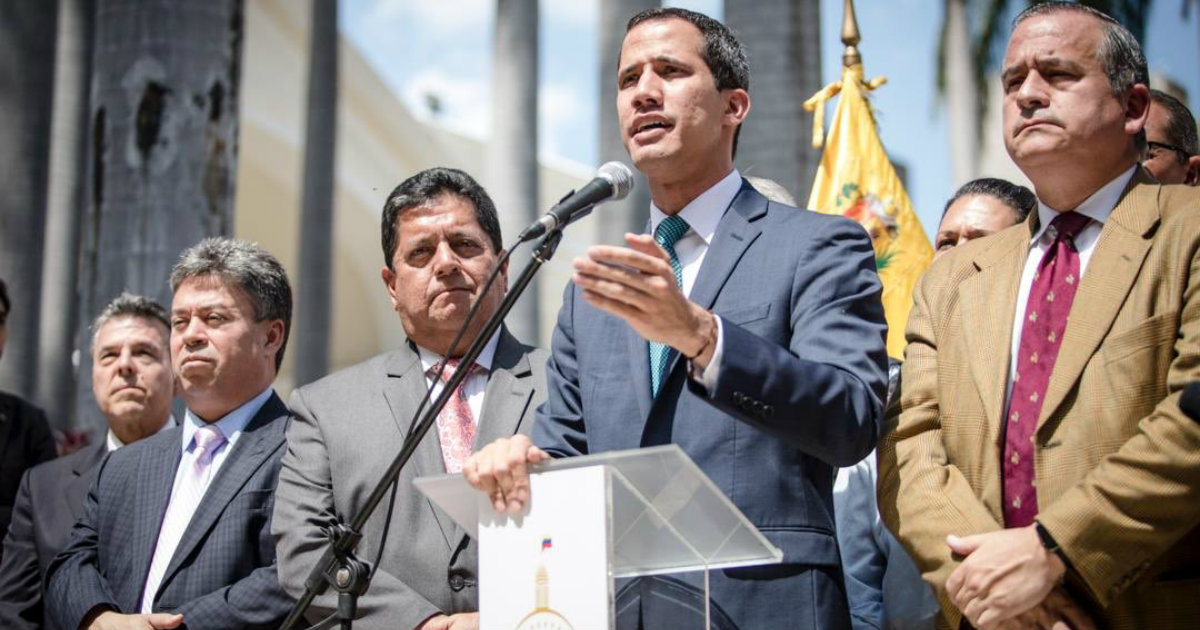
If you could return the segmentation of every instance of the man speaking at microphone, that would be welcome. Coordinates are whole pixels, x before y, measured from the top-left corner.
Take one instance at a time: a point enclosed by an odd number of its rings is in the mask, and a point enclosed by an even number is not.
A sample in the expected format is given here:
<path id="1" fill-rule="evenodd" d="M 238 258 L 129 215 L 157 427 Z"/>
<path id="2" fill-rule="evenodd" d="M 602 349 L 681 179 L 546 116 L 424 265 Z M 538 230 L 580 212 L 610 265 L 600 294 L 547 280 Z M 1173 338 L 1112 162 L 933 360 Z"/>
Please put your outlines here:
<path id="1" fill-rule="evenodd" d="M 477 550 L 466 534 L 411 485 L 417 477 L 458 471 L 475 446 L 531 429 L 533 410 L 545 399 L 544 352 L 521 343 L 503 328 L 494 334 L 473 366 L 458 365 L 460 358 L 503 300 L 507 284 L 506 265 L 486 294 L 483 287 L 502 255 L 502 239 L 496 209 L 487 192 L 465 172 L 437 167 L 416 174 L 397 186 L 384 203 L 381 231 L 384 259 L 381 278 L 407 337 L 400 347 L 296 390 L 289 403 L 294 414 L 277 490 L 273 524 L 281 585 L 295 598 L 303 593 L 307 577 L 324 552 L 327 541 L 321 528 L 353 519 L 402 447 L 414 413 L 432 384 L 435 397 L 457 369 L 472 371 L 446 406 L 400 476 L 390 515 L 385 500 L 366 526 L 356 552 L 360 560 L 378 564 L 368 591 L 359 598 L 355 629 L 477 628 Z M 314 622 L 337 610 L 337 593 L 329 588 L 309 609 L 307 618 Z M 474 301 L 480 309 L 458 345 L 450 347 Z"/>
<path id="2" fill-rule="evenodd" d="M 647 176 L 652 200 L 650 234 L 626 235 L 627 247 L 596 246 L 576 261 L 553 337 L 546 404 L 538 410 L 532 439 L 520 436 L 490 444 L 468 462 L 464 472 L 469 482 L 492 497 L 496 509 L 519 513 L 529 501 L 526 462 L 671 443 L 679 445 L 785 556 L 781 565 L 716 571 L 711 575 L 713 623 L 744 628 L 850 627 L 834 529 L 831 492 L 836 467 L 852 464 L 870 452 L 876 442 L 886 384 L 883 310 L 870 237 L 854 222 L 770 202 L 744 181 L 733 165 L 737 132 L 750 110 L 748 66 L 742 46 L 723 24 L 691 11 L 671 8 L 643 12 L 630 19 L 620 55 L 617 106 L 623 139 L 635 166 Z M 618 587 L 617 627 L 701 627 L 704 622 L 702 574 L 686 574 L 677 578 L 646 578 Z"/>

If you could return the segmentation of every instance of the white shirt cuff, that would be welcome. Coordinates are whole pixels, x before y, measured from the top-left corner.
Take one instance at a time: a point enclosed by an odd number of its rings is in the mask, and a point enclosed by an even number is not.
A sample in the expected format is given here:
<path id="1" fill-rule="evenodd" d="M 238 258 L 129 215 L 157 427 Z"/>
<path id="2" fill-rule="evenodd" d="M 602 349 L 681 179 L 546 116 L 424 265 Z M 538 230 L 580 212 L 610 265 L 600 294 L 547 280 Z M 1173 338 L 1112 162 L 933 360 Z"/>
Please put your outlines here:
<path id="1" fill-rule="evenodd" d="M 719 378 L 720 366 L 723 354 L 723 330 L 721 317 L 714 315 L 716 326 L 716 345 L 712 356 L 706 368 L 701 368 L 689 360 L 689 373 L 691 378 L 711 393 L 715 388 Z"/>

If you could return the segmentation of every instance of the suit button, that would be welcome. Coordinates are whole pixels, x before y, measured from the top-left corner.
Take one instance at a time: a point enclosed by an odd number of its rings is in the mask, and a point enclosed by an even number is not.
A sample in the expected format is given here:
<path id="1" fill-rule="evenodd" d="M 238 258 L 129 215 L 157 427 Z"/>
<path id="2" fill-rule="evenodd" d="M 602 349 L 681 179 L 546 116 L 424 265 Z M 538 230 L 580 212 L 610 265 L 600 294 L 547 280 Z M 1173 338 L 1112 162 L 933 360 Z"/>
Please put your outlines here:
<path id="1" fill-rule="evenodd" d="M 449 579 L 449 584 L 453 591 L 460 591 L 464 588 L 465 584 L 465 580 L 461 575 L 457 574 L 452 574 Z"/>
<path id="2" fill-rule="evenodd" d="M 739 391 L 735 391 L 732 395 L 732 399 L 735 404 L 740 407 L 743 406 L 746 401 L 746 396 Z"/>
<path id="3" fill-rule="evenodd" d="M 773 417 L 775 412 L 773 406 L 769 405 L 763 405 L 762 413 L 763 417 L 768 418 Z"/>

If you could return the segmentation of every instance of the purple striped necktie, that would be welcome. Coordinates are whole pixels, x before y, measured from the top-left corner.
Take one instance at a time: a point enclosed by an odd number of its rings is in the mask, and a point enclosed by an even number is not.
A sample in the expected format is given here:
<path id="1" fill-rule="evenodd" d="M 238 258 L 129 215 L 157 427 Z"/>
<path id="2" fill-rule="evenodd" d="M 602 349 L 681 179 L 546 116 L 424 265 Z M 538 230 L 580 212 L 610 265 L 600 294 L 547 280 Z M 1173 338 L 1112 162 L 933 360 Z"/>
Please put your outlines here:
<path id="1" fill-rule="evenodd" d="M 165 576 L 165 572 L 190 521 L 211 482 L 213 457 L 218 449 L 226 442 L 226 438 L 215 425 L 205 425 L 197 429 L 194 435 L 195 446 L 191 461 L 182 461 L 181 478 L 172 495 L 159 531 L 154 554 L 144 587 L 140 611 L 145 614 L 151 613 L 155 596 Z"/>

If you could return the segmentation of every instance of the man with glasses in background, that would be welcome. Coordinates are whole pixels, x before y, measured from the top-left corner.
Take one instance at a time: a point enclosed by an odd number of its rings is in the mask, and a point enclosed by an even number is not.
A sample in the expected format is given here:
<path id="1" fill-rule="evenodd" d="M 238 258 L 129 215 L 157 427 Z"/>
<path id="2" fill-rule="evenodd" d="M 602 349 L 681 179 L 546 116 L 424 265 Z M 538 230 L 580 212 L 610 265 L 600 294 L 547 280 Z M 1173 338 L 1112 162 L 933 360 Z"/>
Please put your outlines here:
<path id="1" fill-rule="evenodd" d="M 1197 138 L 1197 125 L 1192 114 L 1184 104 L 1174 97 L 1159 90 L 1151 90 L 1152 103 L 1146 125 L 1147 149 L 1142 165 L 1162 184 L 1184 184 L 1192 186 L 1200 185 L 1200 145 Z"/>

